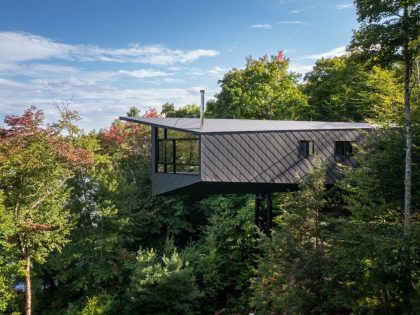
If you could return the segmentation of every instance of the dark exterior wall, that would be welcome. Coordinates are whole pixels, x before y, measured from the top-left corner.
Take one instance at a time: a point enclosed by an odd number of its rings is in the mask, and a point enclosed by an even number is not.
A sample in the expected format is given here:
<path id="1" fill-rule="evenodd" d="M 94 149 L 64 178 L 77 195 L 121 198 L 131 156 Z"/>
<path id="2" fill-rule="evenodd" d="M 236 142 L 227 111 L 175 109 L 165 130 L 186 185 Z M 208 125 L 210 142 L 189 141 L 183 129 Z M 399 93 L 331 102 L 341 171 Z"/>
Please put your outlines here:
<path id="1" fill-rule="evenodd" d="M 152 178 L 152 195 L 159 195 L 164 194 L 168 192 L 175 192 L 175 191 L 193 184 L 200 182 L 200 175 L 180 174 L 173 174 L 155 173 L 153 169 Z"/>
<path id="2" fill-rule="evenodd" d="M 299 140 L 314 140 L 315 153 L 327 166 L 327 183 L 331 184 L 338 179 L 338 173 L 335 167 L 338 161 L 343 164 L 355 164 L 354 157 L 339 158 L 334 156 L 335 141 L 360 141 L 364 131 L 352 130 L 322 130 L 320 131 L 294 131 L 249 133 L 207 134 L 201 135 L 201 180 L 207 182 L 267 183 L 288 184 L 297 184 L 299 176 L 304 177 L 310 167 L 314 165 L 313 157 L 305 158 L 298 158 L 298 148 Z"/>

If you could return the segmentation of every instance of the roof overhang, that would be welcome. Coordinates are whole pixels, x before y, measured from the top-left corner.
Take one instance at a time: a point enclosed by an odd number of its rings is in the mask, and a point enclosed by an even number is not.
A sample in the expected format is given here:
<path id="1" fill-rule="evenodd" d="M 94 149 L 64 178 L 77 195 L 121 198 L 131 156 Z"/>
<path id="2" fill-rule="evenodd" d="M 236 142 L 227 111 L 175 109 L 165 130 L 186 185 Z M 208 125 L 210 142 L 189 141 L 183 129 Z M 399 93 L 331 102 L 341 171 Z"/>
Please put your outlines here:
<path id="1" fill-rule="evenodd" d="M 230 133 L 243 133 L 266 132 L 301 131 L 339 130 L 350 130 L 371 129 L 375 127 L 367 123 L 343 122 L 302 121 L 268 120 L 223 119 L 217 119 L 209 118 L 205 119 L 204 125 L 200 128 L 200 120 L 197 118 L 168 118 L 164 117 L 146 118 L 120 117 L 121 120 L 157 127 L 170 129 L 197 134 Z"/>

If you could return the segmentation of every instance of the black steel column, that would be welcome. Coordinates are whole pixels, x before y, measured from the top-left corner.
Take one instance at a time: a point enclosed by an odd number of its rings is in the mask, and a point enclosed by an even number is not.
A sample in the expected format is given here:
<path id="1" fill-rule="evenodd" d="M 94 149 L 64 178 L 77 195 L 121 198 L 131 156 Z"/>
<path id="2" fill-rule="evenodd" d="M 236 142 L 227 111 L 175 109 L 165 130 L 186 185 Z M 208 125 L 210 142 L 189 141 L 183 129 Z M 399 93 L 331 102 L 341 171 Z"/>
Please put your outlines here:
<path id="1" fill-rule="evenodd" d="M 266 234 L 269 235 L 271 231 L 272 227 L 272 217 L 273 219 L 272 210 L 272 197 L 271 193 L 267 193 L 266 198 L 266 210 L 265 231 Z"/>
<path id="2" fill-rule="evenodd" d="M 261 194 L 257 193 L 255 195 L 255 211 L 254 222 L 259 228 L 260 226 L 260 210 L 261 204 L 260 195 Z"/>
<path id="3" fill-rule="evenodd" d="M 270 235 L 270 233 L 272 226 L 272 198 L 271 193 L 256 193 L 255 198 L 255 215 L 254 222 L 266 235 Z"/>

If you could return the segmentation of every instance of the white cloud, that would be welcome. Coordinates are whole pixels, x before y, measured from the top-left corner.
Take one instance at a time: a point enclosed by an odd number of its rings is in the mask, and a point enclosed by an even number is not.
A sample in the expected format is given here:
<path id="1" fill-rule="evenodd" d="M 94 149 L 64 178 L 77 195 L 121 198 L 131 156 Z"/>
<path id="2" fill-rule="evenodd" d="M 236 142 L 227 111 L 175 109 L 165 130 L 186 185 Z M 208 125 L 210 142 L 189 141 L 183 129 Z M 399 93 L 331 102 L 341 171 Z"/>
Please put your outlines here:
<path id="1" fill-rule="evenodd" d="M 213 67 L 213 68 L 208 70 L 207 72 L 210 74 L 221 74 L 227 72 L 227 69 L 226 69 L 216 66 L 217 67 Z"/>
<path id="2" fill-rule="evenodd" d="M 205 73 L 202 69 L 195 67 L 191 67 L 193 68 L 189 68 L 185 69 L 184 74 L 196 76 L 201 76 L 205 74 Z"/>
<path id="3" fill-rule="evenodd" d="M 297 64 L 295 64 L 292 62 L 289 67 L 289 70 L 293 72 L 299 73 L 304 75 L 305 74 L 308 72 L 312 71 L 313 67 L 313 65 Z"/>
<path id="4" fill-rule="evenodd" d="M 159 45 L 146 45 L 132 44 L 125 48 L 112 49 L 89 45 L 73 45 L 58 43 L 50 39 L 32 34 L 27 33 L 9 32 L 0 32 L 0 64 L 16 62 L 52 59 L 63 59 L 81 61 L 94 61 L 124 63 L 140 63 L 162 65 L 169 65 L 179 63 L 188 63 L 203 57 L 214 57 L 219 55 L 218 50 L 208 49 L 184 50 L 176 49 L 172 49 Z"/>
<path id="5" fill-rule="evenodd" d="M 11 80 L 0 78 L 0 86 L 7 88 L 27 88 L 27 86 L 26 84 Z"/>
<path id="6" fill-rule="evenodd" d="M 289 53 L 293 53 L 296 52 L 296 49 L 287 49 L 283 50 L 284 55 L 285 54 Z"/>
<path id="7" fill-rule="evenodd" d="M 7 32 L 0 32 L 0 63 L 14 62 L 32 60 L 38 60 L 56 58 L 68 58 L 68 55 L 76 48 L 73 46 L 54 42 L 46 38 L 27 33 Z"/>
<path id="8" fill-rule="evenodd" d="M 185 82 L 185 80 L 174 78 L 164 78 L 163 81 L 170 84 L 183 83 Z"/>
<path id="9" fill-rule="evenodd" d="M 298 59 L 310 59 L 315 60 L 323 58 L 327 58 L 336 57 L 342 56 L 346 54 L 346 46 L 340 46 L 324 53 L 307 55 L 300 58 Z"/>
<path id="10" fill-rule="evenodd" d="M 28 64 L 24 63 L 11 63 L 7 64 L 0 64 L 0 75 L 15 75 L 31 77 L 59 76 L 68 75 L 73 75 L 77 73 L 80 73 L 82 69 L 70 66 L 51 64 L 32 63 Z"/>
<path id="11" fill-rule="evenodd" d="M 125 114 L 131 106 L 135 105 L 144 110 L 150 107 L 158 108 L 166 102 L 173 102 L 178 106 L 199 102 L 200 95 L 199 91 L 201 87 L 173 88 L 169 87 L 153 88 L 148 87 L 136 88 L 126 87 L 111 80 L 119 77 L 118 72 L 113 72 L 111 78 L 102 72 L 85 74 L 81 73 L 74 76 L 64 76 L 60 78 L 36 78 L 25 83 L 10 79 L 0 79 L 0 119 L 7 114 L 20 114 L 25 109 L 33 105 L 45 110 L 47 115 L 54 118 L 56 114 L 53 106 L 62 99 L 72 99 L 71 108 L 78 111 L 80 115 L 87 118 L 79 123 L 87 130 L 96 129 L 106 126 L 119 116 Z M 167 83 L 181 83 L 173 81 L 178 79 L 169 77 L 160 79 Z M 207 91 L 207 95 L 213 95 L 218 91 L 204 86 Z"/>
<path id="12" fill-rule="evenodd" d="M 292 10 L 288 12 L 291 14 L 297 14 L 303 11 L 302 10 L 302 9 L 298 10 Z"/>
<path id="13" fill-rule="evenodd" d="M 270 24 L 253 24 L 255 25 L 250 25 L 250 28 L 267 29 L 271 29 L 272 27 L 272 25 Z"/>
<path id="14" fill-rule="evenodd" d="M 126 71 L 128 70 L 120 70 L 119 69 L 118 74 L 125 76 L 127 76 L 137 78 L 145 78 L 160 77 L 164 77 L 169 76 L 174 74 L 162 71 L 143 69 L 139 69 L 141 70 Z"/>
<path id="15" fill-rule="evenodd" d="M 284 24 L 289 25 L 296 24 L 294 25 L 308 24 L 305 22 L 296 20 L 293 20 L 289 21 L 278 21 L 277 24 Z"/>
<path id="16" fill-rule="evenodd" d="M 218 51 L 210 49 L 197 49 L 189 50 L 173 49 L 160 45 L 144 45 L 134 44 L 121 48 L 109 48 L 87 45 L 73 45 L 57 42 L 51 39 L 27 33 L 9 32 L 0 32 L 0 121 L 5 114 L 20 114 L 32 104 L 44 110 L 49 117 L 58 117 L 53 105 L 64 99 L 73 99 L 71 107 L 79 112 L 82 117 L 81 126 L 88 130 L 104 127 L 120 115 L 124 115 L 131 105 L 145 109 L 152 106 L 157 107 L 168 101 L 180 106 L 199 102 L 200 87 L 177 88 L 175 84 L 192 85 L 201 83 L 198 76 L 210 74 L 197 67 L 193 67 L 188 64 L 204 57 L 213 57 L 219 55 Z M 117 63 L 111 66 L 115 70 L 98 71 L 98 62 Z M 154 64 L 153 68 L 140 67 L 136 64 Z M 208 95 L 213 95 L 217 90 L 206 87 Z M 131 80 L 124 80 L 128 77 L 141 80 L 141 85 Z M 82 64 L 83 60 L 95 62 L 94 66 L 90 63 Z M 218 67 L 211 69 L 216 72 L 224 69 Z M 121 68 L 119 63 L 125 63 Z"/>
<path id="17" fill-rule="evenodd" d="M 341 10 L 342 9 L 348 9 L 353 7 L 354 6 L 353 3 L 344 3 L 346 4 L 341 4 L 336 6 L 336 8 Z"/>

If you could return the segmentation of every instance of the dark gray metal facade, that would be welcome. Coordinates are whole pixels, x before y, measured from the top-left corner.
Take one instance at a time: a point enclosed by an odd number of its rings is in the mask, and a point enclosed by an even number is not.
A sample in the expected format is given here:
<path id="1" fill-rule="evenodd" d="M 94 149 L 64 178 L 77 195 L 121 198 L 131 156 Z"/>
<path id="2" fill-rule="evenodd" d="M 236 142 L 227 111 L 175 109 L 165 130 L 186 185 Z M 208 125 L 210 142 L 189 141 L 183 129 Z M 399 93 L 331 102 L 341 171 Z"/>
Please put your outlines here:
<path id="1" fill-rule="evenodd" d="M 338 174 L 336 166 L 338 162 L 349 165 L 355 165 L 354 157 L 334 156 L 335 141 L 348 141 L 357 142 L 361 140 L 363 133 L 359 130 L 314 130 L 312 131 L 294 131 L 254 133 L 230 133 L 202 135 L 201 142 L 201 180 L 205 182 L 259 183 L 295 184 L 307 174 L 309 168 L 313 167 L 315 156 L 299 157 L 298 150 L 300 140 L 314 140 L 315 154 L 327 167 L 327 183 L 332 184 L 337 180 Z"/>
<path id="2" fill-rule="evenodd" d="M 122 118 L 127 120 L 152 126 L 152 160 L 154 165 L 155 157 L 155 127 L 160 127 L 194 133 L 200 137 L 200 174 L 177 174 L 157 173 L 153 164 L 151 168 L 152 176 L 152 191 L 154 195 L 181 193 L 265 193 L 288 190 L 296 188 L 300 178 L 304 178 L 310 168 L 314 167 L 314 160 L 316 155 L 327 167 L 327 183 L 332 184 L 339 178 L 338 163 L 349 165 L 356 165 L 353 156 L 335 156 L 335 141 L 342 141 L 358 142 L 362 140 L 364 132 L 372 128 L 367 124 L 350 123 L 296 122 L 295 126 L 290 128 L 290 122 L 271 121 L 269 126 L 264 131 L 263 121 L 215 120 L 206 129 L 196 130 L 197 119 L 167 119 L 163 118 L 131 119 Z M 315 156 L 300 157 L 298 152 L 300 140 L 312 140 L 314 144 Z M 230 121 L 233 123 L 230 127 L 225 125 Z M 242 131 L 229 131 L 237 128 Z M 224 131 L 217 133 L 217 128 Z M 251 130 L 254 124 L 256 131 Z M 319 129 L 308 129 L 315 126 Z M 297 130 L 300 126 L 304 130 Z"/>

